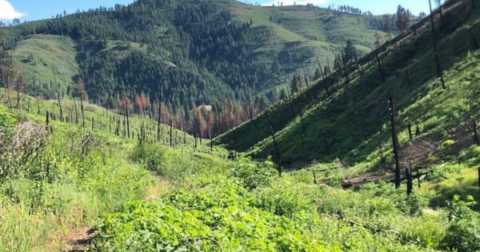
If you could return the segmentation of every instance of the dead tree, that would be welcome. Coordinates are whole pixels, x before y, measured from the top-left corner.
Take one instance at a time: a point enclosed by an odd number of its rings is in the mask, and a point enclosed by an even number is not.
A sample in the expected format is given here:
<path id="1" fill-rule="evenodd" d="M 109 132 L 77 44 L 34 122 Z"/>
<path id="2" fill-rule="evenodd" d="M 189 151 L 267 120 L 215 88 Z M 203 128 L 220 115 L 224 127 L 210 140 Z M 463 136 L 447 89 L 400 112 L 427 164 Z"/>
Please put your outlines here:
<path id="1" fill-rule="evenodd" d="M 398 152 L 399 147 L 398 140 L 397 132 L 396 117 L 395 106 L 394 102 L 393 97 L 390 97 L 389 100 L 390 106 L 391 126 L 392 142 L 394 154 L 395 162 L 395 187 L 398 188 L 400 187 L 400 179 L 401 181 L 400 171 L 399 150 Z"/>
<path id="2" fill-rule="evenodd" d="M 380 74 L 381 74 L 381 76 L 383 84 L 385 84 L 386 80 L 385 72 L 384 71 L 382 66 L 381 61 L 377 53 L 376 58 L 377 62 Z"/>
<path id="3" fill-rule="evenodd" d="M 409 167 L 406 168 L 406 172 L 407 186 L 407 195 L 410 195 L 412 193 L 413 189 L 412 169 L 412 165 L 410 159 L 409 161 Z"/>
<path id="4" fill-rule="evenodd" d="M 429 0 L 430 16 L 431 25 L 433 42 L 434 47 L 434 51 L 436 64 L 437 74 L 437 78 L 440 78 L 442 86 L 443 89 L 447 89 L 446 88 L 443 76 L 443 72 L 441 68 L 439 57 L 435 32 L 434 17 L 434 13 L 433 15 L 431 0 Z"/>
<path id="5" fill-rule="evenodd" d="M 410 122 L 408 125 L 409 140 L 412 141 L 413 140 L 413 136 Z"/>
<path id="6" fill-rule="evenodd" d="M 163 91 L 160 91 L 160 95 L 158 95 L 159 107 L 158 112 L 157 129 L 157 141 L 160 142 L 161 140 L 161 123 L 162 109 Z"/>
<path id="7" fill-rule="evenodd" d="M 406 80 L 411 94 L 413 92 L 411 80 L 408 70 L 405 70 L 406 78 Z"/>
<path id="8" fill-rule="evenodd" d="M 22 108 L 22 103 L 21 105 L 22 98 L 22 94 L 24 86 L 22 77 L 21 75 L 17 77 L 16 85 L 15 90 L 16 88 L 16 108 L 21 110 Z"/>
<path id="9" fill-rule="evenodd" d="M 170 122 L 170 146 L 173 147 L 173 119 L 171 119 Z"/>
<path id="10" fill-rule="evenodd" d="M 275 132 L 273 128 L 272 122 L 271 122 L 269 114 L 267 110 L 267 118 L 269 125 L 271 133 L 273 139 L 274 147 L 276 152 L 277 160 L 277 168 L 280 178 L 282 175 L 281 158 L 279 149 L 276 141 Z"/>
<path id="11" fill-rule="evenodd" d="M 299 113 L 301 121 L 303 131 L 305 136 L 307 136 L 307 132 L 303 117 L 303 113 L 301 108 L 299 108 Z"/>
<path id="12" fill-rule="evenodd" d="M 475 120 L 473 120 L 473 127 L 474 139 L 473 137 L 474 141 L 474 145 L 475 144 L 478 146 L 480 146 L 480 141 L 477 131 L 477 125 Z"/>
<path id="13" fill-rule="evenodd" d="M 291 95 L 289 98 L 289 103 L 292 113 L 292 114 L 295 119 L 296 115 L 293 104 L 293 99 Z"/>
<path id="14" fill-rule="evenodd" d="M 383 146 L 381 142 L 379 142 L 379 146 L 381 161 L 381 162 L 383 165 L 386 161 L 383 150 Z"/>
<path id="15" fill-rule="evenodd" d="M 473 50 L 477 50 L 479 47 L 478 43 L 477 42 L 476 38 L 473 34 L 472 32 L 472 28 L 471 28 L 468 30 L 469 34 L 469 35 L 471 42 Z"/>

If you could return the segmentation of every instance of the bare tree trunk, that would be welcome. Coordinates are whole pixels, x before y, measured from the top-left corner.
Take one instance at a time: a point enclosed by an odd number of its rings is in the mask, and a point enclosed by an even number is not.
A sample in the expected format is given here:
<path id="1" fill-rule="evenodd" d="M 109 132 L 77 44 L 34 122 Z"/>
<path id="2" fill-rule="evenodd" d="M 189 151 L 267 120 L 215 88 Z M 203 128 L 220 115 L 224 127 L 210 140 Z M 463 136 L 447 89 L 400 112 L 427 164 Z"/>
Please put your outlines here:
<path id="1" fill-rule="evenodd" d="M 301 121 L 303 132 L 304 130 L 304 135 L 307 136 L 307 130 L 304 122 L 302 110 L 303 109 L 299 108 L 299 113 Z"/>
<path id="2" fill-rule="evenodd" d="M 196 130 L 194 127 L 193 131 L 195 142 L 194 147 L 196 151 L 197 148 L 197 139 Z"/>
<path id="3" fill-rule="evenodd" d="M 383 147 L 381 142 L 379 142 L 379 147 L 381 159 L 381 162 L 382 164 L 386 162 L 383 150 Z"/>
<path id="4" fill-rule="evenodd" d="M 377 53 L 376 57 L 379 70 L 379 72 L 380 72 L 383 84 L 385 84 L 386 80 L 385 72 L 384 71 L 379 57 Z"/>
<path id="5" fill-rule="evenodd" d="M 411 94 L 413 92 L 411 80 L 410 76 L 408 71 L 406 69 L 405 74 L 406 72 L 407 83 Z"/>
<path id="6" fill-rule="evenodd" d="M 162 105 L 163 95 L 163 91 L 161 91 L 159 97 L 158 96 L 159 104 L 158 116 L 157 127 L 157 141 L 160 142 L 161 140 L 161 123 Z"/>
<path id="7" fill-rule="evenodd" d="M 413 189 L 412 171 L 411 159 L 410 161 L 409 159 L 409 167 L 406 168 L 407 187 L 407 195 L 410 195 L 412 193 Z"/>
<path id="8" fill-rule="evenodd" d="M 36 97 L 37 109 L 37 114 L 40 115 L 41 113 L 40 104 L 38 96 Z"/>
<path id="9" fill-rule="evenodd" d="M 16 108 L 20 110 L 21 110 L 21 99 L 20 88 L 21 90 L 20 85 L 20 80 L 17 80 L 16 85 Z"/>
<path id="10" fill-rule="evenodd" d="M 410 122 L 408 125 L 409 140 L 412 141 L 413 140 L 413 136 Z"/>
<path id="11" fill-rule="evenodd" d="M 477 146 L 480 146 L 480 142 L 479 137 L 477 131 L 477 127 L 475 119 L 474 118 L 473 123 L 474 140 L 474 141 Z M 478 184 L 480 188 L 480 166 L 478 169 Z"/>
<path id="12" fill-rule="evenodd" d="M 127 137 L 130 138 L 130 128 L 129 119 L 129 115 L 127 106 L 126 105 L 125 111 L 126 115 L 126 119 L 127 133 Z"/>
<path id="13" fill-rule="evenodd" d="M 277 158 L 278 172 L 280 177 L 282 176 L 282 172 L 281 161 L 280 151 L 279 151 L 275 136 L 275 134 L 272 123 L 271 122 L 270 117 L 267 111 L 267 117 L 271 133 L 273 140 L 274 146 L 276 153 Z"/>
<path id="14" fill-rule="evenodd" d="M 473 127 L 474 139 L 474 143 L 478 146 L 480 146 L 480 141 L 477 131 L 477 125 L 475 120 L 473 120 Z"/>
<path id="15" fill-rule="evenodd" d="M 7 80 L 6 87 L 7 104 L 8 109 L 11 109 L 12 105 L 11 104 L 10 87 L 9 80 Z"/>
<path id="16" fill-rule="evenodd" d="M 391 123 L 392 143 L 394 152 L 395 164 L 395 187 L 398 188 L 400 187 L 400 181 L 401 177 L 400 176 L 400 166 L 399 161 L 398 146 L 399 148 L 397 133 L 396 118 L 395 107 L 393 97 L 389 98 L 390 107 Z"/>
<path id="17" fill-rule="evenodd" d="M 213 141 L 212 130 L 209 126 L 209 130 L 210 144 L 210 149 L 212 153 L 213 151 Z"/>
<path id="18" fill-rule="evenodd" d="M 441 81 L 443 89 L 447 89 L 446 88 L 443 76 L 443 72 L 440 65 L 439 55 L 437 47 L 437 43 L 435 33 L 434 18 L 432 10 L 431 0 L 429 0 L 430 16 L 432 32 L 432 35 L 434 47 L 434 51 L 436 63 L 437 73 L 437 77 L 441 79 Z"/>
<path id="19" fill-rule="evenodd" d="M 50 112 L 46 111 L 46 124 L 47 132 L 51 132 L 50 123 L 49 113 Z"/>
<path id="20" fill-rule="evenodd" d="M 80 97 L 81 106 L 82 120 L 82 127 L 85 128 L 85 116 L 84 112 L 83 99 L 84 98 Z"/>
<path id="21" fill-rule="evenodd" d="M 170 122 L 170 146 L 173 147 L 173 119 L 171 119 Z"/>

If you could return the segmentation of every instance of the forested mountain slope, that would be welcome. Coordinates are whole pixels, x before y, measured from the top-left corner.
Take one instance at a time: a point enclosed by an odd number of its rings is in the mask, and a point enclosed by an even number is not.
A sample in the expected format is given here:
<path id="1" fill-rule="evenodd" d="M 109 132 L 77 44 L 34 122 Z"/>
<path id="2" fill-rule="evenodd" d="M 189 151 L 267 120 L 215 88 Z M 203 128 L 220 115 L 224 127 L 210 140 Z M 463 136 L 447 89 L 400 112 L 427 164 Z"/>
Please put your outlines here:
<path id="1" fill-rule="evenodd" d="M 393 158 L 390 127 L 389 98 L 393 97 L 396 107 L 402 166 L 412 159 L 414 167 L 428 167 L 428 161 L 436 161 L 435 156 L 442 156 L 442 142 L 452 139 L 455 144 L 450 151 L 456 153 L 472 144 L 473 131 L 471 122 L 479 119 L 479 62 L 478 41 L 480 37 L 480 10 L 472 8 L 471 1 L 451 1 L 443 9 L 443 22 L 437 12 L 435 16 L 435 36 L 439 52 L 440 66 L 442 70 L 446 88 L 442 88 L 441 82 L 437 75 L 431 28 L 428 18 L 411 29 L 408 33 L 397 38 L 355 63 L 341 69 L 324 79 L 319 80 L 311 87 L 295 95 L 292 100 L 286 99 L 254 119 L 218 137 L 217 141 L 224 144 L 230 149 L 249 153 L 257 157 L 266 157 L 271 154 L 274 160 L 278 160 L 278 153 L 282 163 L 296 167 L 319 161 L 328 163 L 339 159 L 352 175 L 364 172 L 368 169 L 384 167 L 384 162 L 390 163 Z M 276 152 L 272 134 L 274 130 L 278 152 Z M 413 136 L 409 137 L 409 124 Z"/>
<path id="2" fill-rule="evenodd" d="M 84 79 L 89 96 L 92 101 L 111 107 L 115 107 L 117 97 L 122 93 L 127 94 L 132 100 L 143 91 L 148 95 L 152 102 L 163 92 L 166 104 L 174 115 L 186 115 L 193 104 L 213 104 L 216 112 L 221 113 L 226 98 L 231 105 L 236 105 L 234 125 L 246 117 L 245 109 L 238 104 L 251 103 L 255 111 L 262 111 L 281 96 L 283 87 L 291 81 L 293 74 L 304 75 L 311 79 L 318 65 L 333 67 L 333 60 L 349 38 L 363 55 L 373 48 L 376 31 L 384 41 L 388 35 L 378 30 L 383 30 L 383 17 L 348 14 L 330 10 L 304 6 L 264 7 L 249 5 L 233 1 L 166 1 L 140 0 L 129 6 L 118 5 L 111 9 L 103 8 L 66 16 L 58 15 L 55 19 L 25 23 L 6 30 L 8 45 L 13 51 L 17 62 L 24 74 L 28 94 L 38 93 L 49 98 L 55 97 L 51 83 L 62 83 L 62 94 L 80 77 Z M 395 22 L 391 21 L 391 30 L 395 33 Z M 290 90 L 285 88 L 284 95 Z M 63 39 L 63 45 L 58 44 Z"/>

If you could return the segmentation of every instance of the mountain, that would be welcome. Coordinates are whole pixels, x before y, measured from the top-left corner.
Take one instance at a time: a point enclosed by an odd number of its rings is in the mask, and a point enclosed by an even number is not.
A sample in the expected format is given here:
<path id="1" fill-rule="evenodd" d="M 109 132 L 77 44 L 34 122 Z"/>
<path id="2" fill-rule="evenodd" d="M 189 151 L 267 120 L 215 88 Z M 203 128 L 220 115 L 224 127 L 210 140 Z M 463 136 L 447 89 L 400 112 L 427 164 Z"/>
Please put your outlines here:
<path id="1" fill-rule="evenodd" d="M 7 45 L 13 50 L 16 63 L 22 70 L 29 94 L 55 98 L 59 82 L 64 95 L 82 76 L 91 101 L 112 108 L 116 106 L 117 97 L 126 93 L 133 101 L 137 94 L 146 93 L 152 102 L 163 92 L 165 102 L 173 114 L 186 115 L 191 109 L 192 103 L 212 105 L 217 113 L 222 113 L 225 99 L 235 110 L 234 125 L 246 119 L 246 111 L 240 105 L 252 101 L 255 111 L 262 111 L 281 97 L 282 92 L 290 92 L 288 87 L 294 74 L 305 75 L 310 79 L 318 65 L 333 67 L 334 58 L 350 39 L 361 56 L 373 50 L 376 32 L 383 41 L 386 35 L 383 31 L 383 17 L 379 16 L 349 14 L 337 11 L 308 6 L 261 7 L 228 0 L 214 1 L 166 1 L 140 0 L 128 6 L 117 5 L 113 8 L 101 8 L 69 15 L 59 15 L 53 19 L 26 23 L 6 29 Z M 391 29 L 396 32 L 395 24 L 391 21 Z"/>
<path id="2" fill-rule="evenodd" d="M 446 153 L 458 155 L 473 142 L 472 121 L 480 119 L 479 106 L 480 85 L 478 41 L 480 37 L 480 13 L 477 9 L 473 11 L 469 2 L 461 1 L 449 1 L 443 9 L 443 20 L 436 12 L 435 19 L 435 36 L 438 48 L 440 65 L 445 83 L 444 89 L 437 72 L 430 19 L 426 18 L 402 35 L 387 43 L 359 60 L 357 64 L 351 64 L 341 68 L 325 78 L 317 80 L 312 86 L 296 94 L 291 100 L 285 99 L 273 106 L 264 113 L 220 136 L 216 140 L 232 150 L 243 152 L 258 158 L 265 158 L 270 155 L 276 160 L 280 159 L 287 167 L 303 167 L 311 163 L 340 161 L 348 168 L 347 177 L 352 177 L 368 171 L 389 171 L 384 168 L 393 165 L 391 122 L 389 98 L 393 97 L 396 108 L 401 167 L 408 166 L 409 160 L 419 169 L 437 164 Z M 455 144 L 446 152 L 444 144 L 448 141 Z"/>

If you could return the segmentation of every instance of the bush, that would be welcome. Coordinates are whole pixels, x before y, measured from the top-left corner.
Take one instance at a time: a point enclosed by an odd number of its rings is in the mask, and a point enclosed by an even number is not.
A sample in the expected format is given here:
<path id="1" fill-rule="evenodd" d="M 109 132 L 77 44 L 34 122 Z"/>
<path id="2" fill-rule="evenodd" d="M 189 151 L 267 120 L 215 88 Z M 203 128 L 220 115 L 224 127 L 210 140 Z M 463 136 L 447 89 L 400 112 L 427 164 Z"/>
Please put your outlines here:
<path id="1" fill-rule="evenodd" d="M 473 197 L 467 197 L 467 202 L 461 201 L 459 196 L 457 194 L 452 201 L 450 210 L 448 214 L 448 217 L 450 224 L 443 242 L 445 248 L 451 250 L 463 251 L 467 252 L 480 251 L 480 221 L 477 213 L 470 209 L 470 206 L 477 204 L 473 201 Z"/>
<path id="2" fill-rule="evenodd" d="M 258 163 L 254 163 L 246 159 L 241 159 L 233 170 L 233 175 L 237 180 L 237 182 L 247 189 L 252 190 L 258 188 L 256 187 L 268 186 L 271 184 L 273 177 L 277 172 L 273 167 L 273 163 L 268 161 L 263 164 Z"/>
<path id="3" fill-rule="evenodd" d="M 447 148 L 455 144 L 455 141 L 453 140 L 447 140 L 442 143 L 442 148 Z"/>

